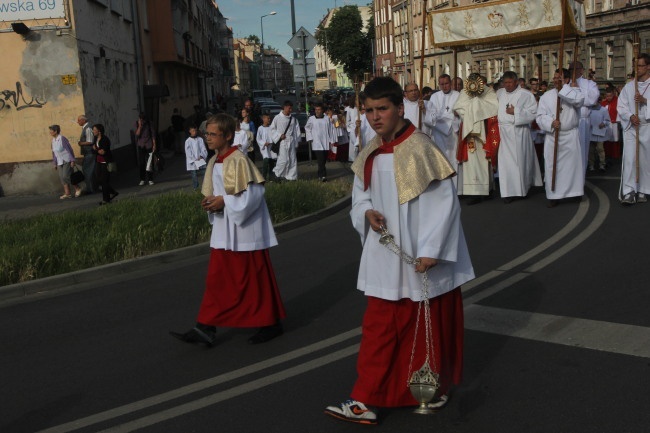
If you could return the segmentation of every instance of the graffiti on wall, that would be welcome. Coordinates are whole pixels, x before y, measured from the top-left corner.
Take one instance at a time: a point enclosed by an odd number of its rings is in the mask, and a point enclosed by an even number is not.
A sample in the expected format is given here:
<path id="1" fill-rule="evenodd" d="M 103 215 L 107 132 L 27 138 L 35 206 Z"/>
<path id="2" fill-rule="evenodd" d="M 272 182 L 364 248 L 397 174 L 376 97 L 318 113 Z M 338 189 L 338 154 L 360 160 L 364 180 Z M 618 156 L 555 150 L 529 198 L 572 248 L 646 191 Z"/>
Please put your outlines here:
<path id="1" fill-rule="evenodd" d="M 28 102 L 27 98 L 23 92 L 21 83 L 16 81 L 16 87 L 15 91 L 9 89 L 0 91 L 1 98 L 0 99 L 0 111 L 5 108 L 11 108 L 11 104 L 18 111 L 28 108 L 42 108 L 48 101 L 33 96 Z"/>

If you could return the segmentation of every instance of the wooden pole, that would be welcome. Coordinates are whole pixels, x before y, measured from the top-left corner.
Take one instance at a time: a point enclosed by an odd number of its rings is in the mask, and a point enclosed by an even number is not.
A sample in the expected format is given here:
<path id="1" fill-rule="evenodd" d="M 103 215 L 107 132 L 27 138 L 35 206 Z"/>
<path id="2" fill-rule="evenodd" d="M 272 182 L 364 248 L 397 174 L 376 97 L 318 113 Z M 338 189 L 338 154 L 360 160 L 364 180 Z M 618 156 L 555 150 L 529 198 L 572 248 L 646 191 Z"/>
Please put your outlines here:
<path id="1" fill-rule="evenodd" d="M 638 67 L 639 45 L 639 35 L 635 30 L 633 42 L 634 60 L 634 80 L 635 96 L 639 93 L 638 88 Z M 640 176 L 639 151 L 640 153 L 639 125 L 634 126 L 636 130 L 635 149 L 635 166 L 636 184 L 638 185 Z M 635 115 L 638 120 L 639 112 L 639 103 L 637 100 L 635 103 Z"/>
<path id="2" fill-rule="evenodd" d="M 562 80 L 564 80 L 562 69 L 563 69 L 564 53 L 564 48 L 566 25 L 566 0 L 562 0 L 561 4 L 562 12 L 560 49 L 558 59 L 558 64 Z M 557 161 L 559 137 L 559 129 L 554 130 L 554 142 L 553 159 L 552 174 L 551 191 L 554 192 L 556 183 L 557 171 Z M 561 106 L 561 101 L 558 94 L 556 106 L 556 120 L 560 120 Z"/>
<path id="3" fill-rule="evenodd" d="M 420 50 L 421 53 L 420 60 L 419 89 L 420 89 L 419 104 L 420 108 L 418 110 L 418 128 L 422 130 L 423 117 L 422 113 L 423 101 L 423 93 L 422 91 L 423 87 L 424 65 L 425 50 L 426 34 L 425 27 L 427 18 L 427 14 L 426 7 L 427 2 L 423 0 L 422 5 L 422 10 L 421 14 L 422 18 L 422 34 Z"/>
<path id="4" fill-rule="evenodd" d="M 357 139 L 359 151 L 363 150 L 363 145 L 361 131 L 361 121 L 360 98 L 360 94 L 361 80 L 357 75 L 357 79 L 355 85 L 355 103 L 358 116 L 356 121 L 359 121 L 359 125 L 357 125 L 355 120 L 355 129 L 354 129 Z"/>

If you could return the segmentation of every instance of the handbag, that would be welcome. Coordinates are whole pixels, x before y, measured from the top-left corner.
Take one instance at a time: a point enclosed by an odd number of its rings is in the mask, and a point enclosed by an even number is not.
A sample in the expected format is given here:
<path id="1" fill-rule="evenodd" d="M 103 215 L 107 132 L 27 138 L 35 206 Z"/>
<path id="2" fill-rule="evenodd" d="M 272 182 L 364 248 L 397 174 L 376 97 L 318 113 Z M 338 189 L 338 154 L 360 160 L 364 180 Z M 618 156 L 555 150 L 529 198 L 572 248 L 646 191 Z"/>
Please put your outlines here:
<path id="1" fill-rule="evenodd" d="M 82 171 L 81 171 L 75 166 L 72 173 L 71 172 L 70 181 L 72 185 L 77 185 L 85 180 L 85 177 Z"/>
<path id="2" fill-rule="evenodd" d="M 114 162 L 107 162 L 106 165 L 107 171 L 112 173 L 117 172 L 117 164 Z"/>
<path id="3" fill-rule="evenodd" d="M 282 140 L 283 139 L 281 139 L 276 142 L 273 142 L 271 146 L 271 151 L 277 154 L 279 153 L 280 144 Z M 293 119 L 293 115 L 289 121 L 287 125 L 283 134 L 281 134 L 286 136 L 286 134 Z"/>

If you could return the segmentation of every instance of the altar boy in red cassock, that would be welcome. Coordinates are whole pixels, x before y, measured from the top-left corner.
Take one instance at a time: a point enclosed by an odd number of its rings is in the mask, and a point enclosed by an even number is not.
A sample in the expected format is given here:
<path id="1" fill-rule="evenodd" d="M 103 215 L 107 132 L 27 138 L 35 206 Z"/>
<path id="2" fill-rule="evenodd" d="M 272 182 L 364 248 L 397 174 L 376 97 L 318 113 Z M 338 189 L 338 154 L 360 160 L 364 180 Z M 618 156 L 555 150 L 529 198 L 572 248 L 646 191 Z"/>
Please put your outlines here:
<path id="1" fill-rule="evenodd" d="M 347 401 L 325 408 L 326 414 L 343 420 L 366 424 L 377 424 L 377 414 L 373 407 L 393 407 L 418 405 L 408 388 L 409 373 L 420 369 L 425 360 L 424 327 L 430 325 L 432 332 L 435 368 L 440 375 L 439 397 L 431 405 L 440 409 L 446 402 L 451 385 L 459 383 L 462 373 L 463 343 L 463 309 L 460 285 L 472 279 L 474 274 L 460 220 L 460 207 L 452 177 L 456 174 L 443 152 L 423 133 L 404 117 L 404 105 L 399 84 L 389 77 L 378 77 L 365 86 L 365 106 L 367 119 L 377 134 L 356 158 L 352 168 L 355 174 L 352 199 L 351 219 L 363 243 L 357 286 L 367 296 L 367 308 L 363 319 L 361 343 L 357 363 L 358 378 Z M 379 242 L 382 225 L 390 232 L 403 252 L 417 259 L 415 266 L 408 264 Z M 428 296 L 431 313 L 428 323 L 420 316 L 417 341 L 421 342 L 412 353 L 420 301 L 423 301 L 423 272 L 428 276 Z"/>
<path id="2" fill-rule="evenodd" d="M 202 190 L 204 197 L 201 203 L 213 227 L 210 241 L 211 253 L 204 295 L 199 311 L 196 326 L 185 333 L 171 332 L 171 335 L 185 342 L 205 345 L 212 348 L 216 342 L 216 327 L 259 327 L 259 331 L 247 341 L 252 344 L 263 343 L 284 333 L 280 320 L 286 316 L 267 248 L 278 245 L 264 197 L 264 179 L 248 157 L 232 146 L 237 121 L 227 114 L 219 114 L 208 119 L 206 125 L 206 141 L 209 148 L 215 151 L 215 155 L 208 164 Z"/>

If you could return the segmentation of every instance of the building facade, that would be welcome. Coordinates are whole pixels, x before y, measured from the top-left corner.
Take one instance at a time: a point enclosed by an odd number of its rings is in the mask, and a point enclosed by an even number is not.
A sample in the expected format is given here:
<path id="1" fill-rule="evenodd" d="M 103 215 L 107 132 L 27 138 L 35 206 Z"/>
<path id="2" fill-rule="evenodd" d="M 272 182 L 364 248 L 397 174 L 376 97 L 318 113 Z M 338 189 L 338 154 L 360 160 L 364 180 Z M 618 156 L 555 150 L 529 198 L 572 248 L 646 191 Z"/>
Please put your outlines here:
<path id="1" fill-rule="evenodd" d="M 490 82 L 497 81 L 505 71 L 510 70 L 527 79 L 534 77 L 549 81 L 558 65 L 559 55 L 559 40 L 533 44 L 520 44 L 515 40 L 498 47 L 477 47 L 471 50 L 453 50 L 432 46 L 425 17 L 428 12 L 444 9 L 488 3 L 496 0 L 457 0 L 453 2 L 438 0 L 374 0 L 375 28 L 376 75 L 390 76 L 403 85 L 409 82 L 420 83 L 420 65 L 423 65 L 423 85 L 437 88 L 437 80 L 440 75 L 447 74 L 465 79 L 471 72 L 479 72 Z M 648 52 L 650 17 L 649 0 L 585 0 L 587 36 L 578 42 L 578 59 L 583 62 L 586 70 L 592 69 L 595 80 L 601 85 L 610 82 L 615 85 L 624 84 L 633 67 L 633 42 L 638 36 L 641 52 Z M 564 67 L 572 60 L 576 48 L 573 40 L 565 43 Z"/>
<path id="2" fill-rule="evenodd" d="M 81 128 L 76 123 L 77 116 L 85 113 L 92 123 L 103 123 L 122 166 L 133 164 L 132 131 L 139 112 L 146 112 L 161 132 L 168 128 L 173 109 L 178 108 L 185 117 L 192 113 L 194 105 L 208 106 L 217 95 L 229 96 L 234 77 L 231 31 L 214 0 L 50 0 L 40 3 L 46 10 L 16 11 L 0 10 L 0 50 L 8 60 L 0 65 L 0 155 L 0 196 L 58 191 L 60 187 L 56 174 L 52 169 L 49 125 L 58 124 L 76 150 Z"/>

